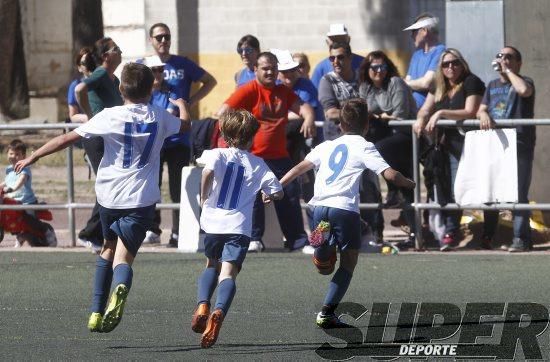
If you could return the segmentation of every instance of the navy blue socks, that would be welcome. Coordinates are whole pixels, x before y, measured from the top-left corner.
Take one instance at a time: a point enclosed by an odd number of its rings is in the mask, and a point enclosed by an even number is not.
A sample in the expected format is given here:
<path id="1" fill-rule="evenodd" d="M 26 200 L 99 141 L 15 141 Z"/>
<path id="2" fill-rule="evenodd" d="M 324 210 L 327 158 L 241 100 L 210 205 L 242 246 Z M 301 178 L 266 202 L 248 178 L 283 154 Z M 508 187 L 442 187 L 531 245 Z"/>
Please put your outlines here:
<path id="1" fill-rule="evenodd" d="M 102 258 L 101 256 L 98 256 L 96 260 L 96 265 L 95 276 L 94 280 L 92 301 L 91 310 L 92 313 L 99 313 L 103 314 L 104 310 L 105 309 L 111 286 L 111 282 L 113 278 L 112 262 Z"/>
<path id="2" fill-rule="evenodd" d="M 216 287 L 219 275 L 215 267 L 211 267 L 205 269 L 200 276 L 198 280 L 197 304 L 206 303 L 210 305 L 210 301 Z"/>
<path id="3" fill-rule="evenodd" d="M 353 274 L 346 269 L 341 267 L 338 268 L 329 284 L 329 287 L 324 301 L 324 305 L 328 306 L 335 305 L 339 304 L 346 292 L 350 284 Z"/>
<path id="4" fill-rule="evenodd" d="M 112 285 L 115 287 L 119 285 L 119 284 L 123 284 L 130 289 L 132 284 L 133 275 L 133 271 L 130 265 L 126 264 L 119 264 L 114 268 L 113 275 L 113 281 Z"/>
<path id="5" fill-rule="evenodd" d="M 236 285 L 235 281 L 231 278 L 227 278 L 222 280 L 218 286 L 217 297 L 216 302 L 215 309 L 221 309 L 225 317 L 229 309 L 236 291 Z"/>

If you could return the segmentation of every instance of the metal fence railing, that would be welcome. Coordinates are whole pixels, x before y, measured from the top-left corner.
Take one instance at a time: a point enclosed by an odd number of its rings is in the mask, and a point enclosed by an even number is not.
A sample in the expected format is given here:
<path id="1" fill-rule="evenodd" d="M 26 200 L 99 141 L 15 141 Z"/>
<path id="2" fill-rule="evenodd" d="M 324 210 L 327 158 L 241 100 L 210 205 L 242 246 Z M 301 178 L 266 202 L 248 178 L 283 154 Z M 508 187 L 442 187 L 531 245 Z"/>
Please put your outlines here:
<path id="1" fill-rule="evenodd" d="M 484 204 L 463 206 L 456 204 L 448 204 L 444 206 L 434 203 L 422 203 L 420 199 L 420 190 L 421 186 L 420 179 L 419 144 L 417 137 L 412 133 L 413 178 L 417 185 L 414 192 L 414 203 L 406 207 L 412 207 L 415 211 L 415 219 L 417 232 L 416 237 L 417 248 L 423 248 L 423 243 L 421 229 L 421 210 L 427 209 L 456 210 L 460 209 L 465 210 L 539 210 L 546 211 L 550 210 L 550 203 L 530 204 L 524 204 L 500 203 L 488 205 Z M 79 203 L 74 200 L 73 148 L 73 146 L 66 148 L 67 162 L 66 169 L 68 182 L 67 187 L 67 202 L 63 204 L 9 205 L 0 205 L 0 210 L 49 209 L 67 209 L 68 215 L 68 227 L 71 238 L 71 245 L 76 246 L 75 209 L 93 209 L 94 203 Z M 60 130 L 67 132 L 79 126 L 78 124 L 64 123 L 56 124 L 0 124 L 0 131 L 17 130 L 37 131 L 46 130 Z M 550 119 L 512 119 L 510 120 L 496 120 L 497 128 L 514 127 L 520 125 L 526 125 L 545 126 L 550 125 Z M 438 120 L 437 127 L 479 127 L 479 120 L 456 121 L 450 120 Z M 377 203 L 362 203 L 358 205 L 362 209 L 383 209 L 385 205 Z M 403 121 L 390 121 L 388 125 L 401 127 L 406 126 L 411 127 L 415 120 L 405 120 Z M 178 209 L 180 205 L 176 203 L 159 203 L 156 208 L 163 209 Z M 303 203 L 301 207 L 307 207 Z"/>

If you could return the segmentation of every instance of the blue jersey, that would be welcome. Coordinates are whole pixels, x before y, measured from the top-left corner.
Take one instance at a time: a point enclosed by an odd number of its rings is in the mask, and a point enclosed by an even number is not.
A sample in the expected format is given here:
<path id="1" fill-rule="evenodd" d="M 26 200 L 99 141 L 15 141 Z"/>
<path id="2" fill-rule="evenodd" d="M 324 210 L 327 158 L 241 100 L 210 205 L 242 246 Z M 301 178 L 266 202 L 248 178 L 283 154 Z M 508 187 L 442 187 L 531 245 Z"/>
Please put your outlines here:
<path id="1" fill-rule="evenodd" d="M 413 80 L 421 78 L 429 71 L 436 71 L 439 59 L 445 48 L 444 44 L 440 44 L 430 49 L 426 54 L 423 49 L 419 49 L 414 52 L 410 62 L 409 68 L 407 74 Z M 428 93 L 427 89 L 426 91 L 413 91 L 413 96 L 417 105 L 417 109 L 420 109 L 424 103 Z"/>
<path id="2" fill-rule="evenodd" d="M 236 75 L 236 79 L 235 79 L 237 86 L 237 88 L 251 81 L 256 79 L 256 76 L 254 70 L 250 70 L 248 67 L 244 67 L 243 69 L 239 71 Z"/>
<path id="3" fill-rule="evenodd" d="M 317 90 L 311 81 L 307 79 L 303 78 L 299 78 L 295 84 L 293 88 L 294 92 L 298 95 L 302 102 L 309 104 L 314 110 L 315 114 L 315 121 L 324 121 L 324 115 L 322 107 L 318 100 L 318 94 Z"/>
<path id="4" fill-rule="evenodd" d="M 315 68 L 311 77 L 311 81 L 318 90 L 319 86 L 321 80 L 324 75 L 328 73 L 333 71 L 333 67 L 332 64 L 327 57 L 318 64 Z M 355 72 L 358 70 L 364 58 L 362 56 L 352 53 L 352 68 Z"/>
<path id="5" fill-rule="evenodd" d="M 178 115 L 180 110 L 173 104 L 169 100 L 169 98 L 174 99 L 183 98 L 179 96 L 177 90 L 166 84 L 167 85 L 159 90 L 153 90 L 153 92 L 149 104 L 158 106 L 165 109 L 173 112 L 173 114 Z M 190 145 L 190 132 L 186 132 L 172 135 L 165 139 L 164 147 L 168 148 L 179 144 L 183 144 L 189 147 Z"/>
<path id="6" fill-rule="evenodd" d="M 7 187 L 13 188 L 19 179 L 20 175 L 26 175 L 27 178 L 24 184 L 17 190 L 12 192 L 6 195 L 23 204 L 30 204 L 38 202 L 31 187 L 32 179 L 32 174 L 30 168 L 28 167 L 23 168 L 19 174 L 15 172 L 14 167 L 10 165 L 6 168 L 6 172 L 5 183 Z"/>
<path id="7" fill-rule="evenodd" d="M 68 89 L 67 98 L 67 104 L 70 105 L 78 107 L 80 111 L 79 105 L 76 98 L 75 89 L 78 84 L 81 83 L 81 79 L 74 79 L 70 84 Z"/>
<path id="8" fill-rule="evenodd" d="M 180 95 L 184 100 L 189 101 L 191 87 L 192 83 L 200 80 L 205 73 L 205 70 L 187 58 L 176 55 L 171 55 L 169 59 L 165 61 L 164 70 L 164 78 L 167 83 L 179 92 Z"/>

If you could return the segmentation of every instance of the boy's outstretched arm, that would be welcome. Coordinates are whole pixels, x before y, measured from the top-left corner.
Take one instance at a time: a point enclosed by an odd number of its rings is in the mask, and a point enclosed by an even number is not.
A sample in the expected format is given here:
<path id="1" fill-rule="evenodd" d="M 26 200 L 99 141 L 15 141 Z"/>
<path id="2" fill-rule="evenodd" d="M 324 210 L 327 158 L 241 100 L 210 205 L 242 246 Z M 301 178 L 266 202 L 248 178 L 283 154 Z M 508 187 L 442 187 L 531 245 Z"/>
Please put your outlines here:
<path id="1" fill-rule="evenodd" d="M 74 143 L 83 137 L 73 131 L 56 137 L 52 139 L 45 144 L 26 158 L 17 162 L 15 166 L 15 171 L 18 173 L 24 168 L 36 162 L 40 158 L 48 155 L 63 149 Z"/>
<path id="2" fill-rule="evenodd" d="M 304 160 L 290 170 L 281 178 L 280 183 L 281 183 L 283 187 L 285 187 L 296 178 L 301 175 L 314 168 L 315 166 L 313 163 L 307 160 Z"/>
<path id="3" fill-rule="evenodd" d="M 415 182 L 409 179 L 404 176 L 398 171 L 394 170 L 394 169 L 390 167 L 386 169 L 385 169 L 382 174 L 384 178 L 399 187 L 402 187 L 412 189 L 416 186 Z"/>
<path id="4" fill-rule="evenodd" d="M 191 118 L 189 112 L 188 104 L 186 101 L 181 98 L 175 99 L 177 100 L 171 99 L 169 97 L 169 102 L 175 105 L 179 108 L 179 117 L 182 122 L 180 128 L 179 133 L 182 133 L 190 130 L 191 128 L 191 121 L 190 123 Z"/>

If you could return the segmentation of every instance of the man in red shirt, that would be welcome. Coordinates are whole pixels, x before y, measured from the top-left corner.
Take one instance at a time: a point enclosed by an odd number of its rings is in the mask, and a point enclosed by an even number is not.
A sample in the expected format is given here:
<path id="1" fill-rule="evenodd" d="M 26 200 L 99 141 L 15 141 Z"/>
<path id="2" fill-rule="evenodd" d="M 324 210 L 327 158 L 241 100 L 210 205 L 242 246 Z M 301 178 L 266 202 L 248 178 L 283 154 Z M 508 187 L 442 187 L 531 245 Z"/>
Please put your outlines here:
<path id="1" fill-rule="evenodd" d="M 254 155 L 262 158 L 279 179 L 294 166 L 286 149 L 286 139 L 285 128 L 288 121 L 288 112 L 291 111 L 301 116 L 304 120 L 300 130 L 306 139 L 315 136 L 314 111 L 310 105 L 301 102 L 297 95 L 290 89 L 281 84 L 276 83 L 278 74 L 277 59 L 275 55 L 269 52 L 264 52 L 259 54 L 255 68 L 256 76 L 256 81 L 250 82 L 237 89 L 224 103 L 218 112 L 220 115 L 231 109 L 244 109 L 249 111 L 256 117 L 260 124 L 260 128 L 254 138 L 251 151 Z M 294 181 L 284 189 L 285 195 L 283 199 L 274 202 L 275 208 L 282 231 L 286 239 L 285 247 L 292 251 L 307 245 L 307 236 L 304 230 L 300 202 L 300 187 L 298 182 Z M 260 251 L 264 249 L 262 238 L 265 227 L 265 220 L 264 207 L 259 194 L 254 206 L 252 236 L 249 251 Z"/>

